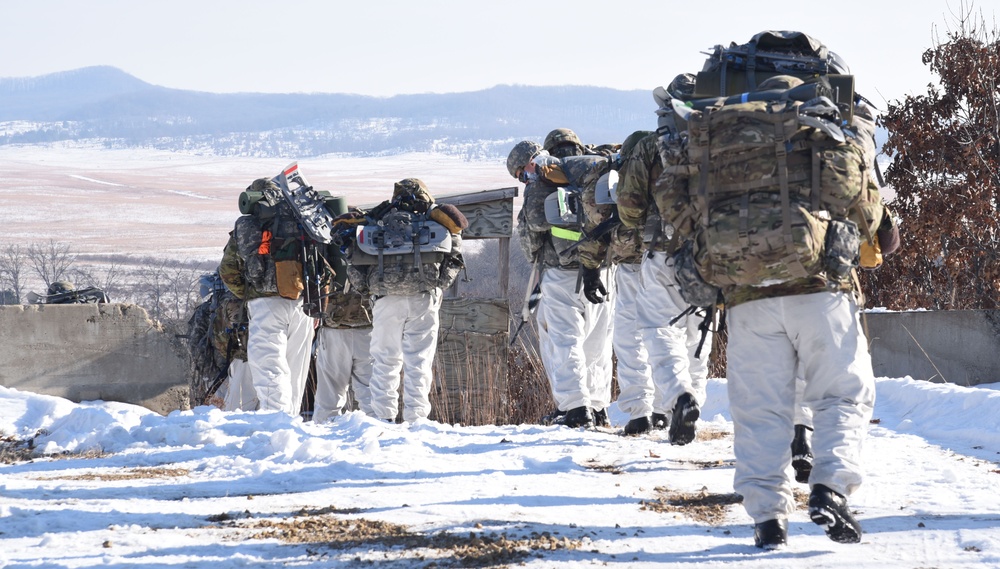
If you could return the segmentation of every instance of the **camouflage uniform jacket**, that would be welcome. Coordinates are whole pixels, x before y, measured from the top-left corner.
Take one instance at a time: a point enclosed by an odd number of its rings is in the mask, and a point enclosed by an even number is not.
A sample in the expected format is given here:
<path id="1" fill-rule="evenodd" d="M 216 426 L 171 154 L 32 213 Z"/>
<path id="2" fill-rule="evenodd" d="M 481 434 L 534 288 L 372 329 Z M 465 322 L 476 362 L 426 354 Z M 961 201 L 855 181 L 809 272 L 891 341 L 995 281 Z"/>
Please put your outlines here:
<path id="1" fill-rule="evenodd" d="M 324 314 L 320 323 L 324 327 L 340 329 L 357 328 L 372 328 L 371 302 L 370 297 L 354 291 L 345 292 L 339 291 L 330 294 Z"/>
<path id="2" fill-rule="evenodd" d="M 572 186 L 580 189 L 584 212 L 582 230 L 586 232 L 592 231 L 599 221 L 594 220 L 609 215 L 613 206 L 598 206 L 593 198 L 597 180 L 611 168 L 611 160 L 603 155 L 570 156 L 562 159 L 546 156 L 536 162 L 539 179 L 528 183 L 525 189 L 525 199 L 519 219 L 519 235 L 525 255 L 540 260 L 544 267 L 557 267 L 567 269 L 577 269 L 580 263 L 589 268 L 597 268 L 603 263 L 607 249 L 607 240 L 588 240 L 571 249 L 581 238 L 580 231 L 555 227 L 548 222 L 545 215 L 545 199 L 560 187 Z"/>
<path id="3" fill-rule="evenodd" d="M 655 132 L 639 140 L 628 155 L 624 156 L 616 192 L 619 216 L 622 222 L 620 233 L 611 238 L 621 244 L 617 246 L 624 258 L 631 247 L 631 254 L 626 262 L 640 262 L 643 248 L 648 247 L 657 251 L 666 251 L 673 233 L 672 226 L 660 224 L 653 237 L 653 242 L 645 244 L 643 240 L 647 224 L 659 220 L 659 209 L 669 205 L 660 201 L 669 198 L 658 193 L 655 184 L 662 171 L 662 162 Z"/>

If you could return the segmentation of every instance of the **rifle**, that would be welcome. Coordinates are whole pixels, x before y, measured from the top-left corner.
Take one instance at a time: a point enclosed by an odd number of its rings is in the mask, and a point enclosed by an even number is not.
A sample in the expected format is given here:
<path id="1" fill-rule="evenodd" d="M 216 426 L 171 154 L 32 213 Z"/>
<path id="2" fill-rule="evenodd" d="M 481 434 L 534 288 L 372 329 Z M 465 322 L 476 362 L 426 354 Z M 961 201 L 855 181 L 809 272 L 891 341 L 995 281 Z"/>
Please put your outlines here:
<path id="1" fill-rule="evenodd" d="M 536 259 L 533 263 L 532 269 L 526 289 L 526 293 L 521 312 L 521 321 L 511 338 L 511 347 L 524 326 L 529 320 L 531 315 L 535 310 L 541 298 L 541 291 L 540 287 L 541 279 L 540 261 L 537 254 Z"/>
<path id="2" fill-rule="evenodd" d="M 85 303 L 106 303 L 111 302 L 104 291 L 95 287 L 89 287 L 82 289 L 75 290 L 49 295 L 40 295 L 33 292 L 28 292 L 26 296 L 29 304 L 62 304 Z"/>
<path id="3" fill-rule="evenodd" d="M 572 244 L 561 252 L 560 255 L 564 255 L 572 251 L 584 242 L 595 241 L 610 233 L 616 226 L 620 224 L 620 217 L 616 208 L 609 218 L 598 224 L 589 234 L 580 229 L 583 236 L 580 240 Z"/>

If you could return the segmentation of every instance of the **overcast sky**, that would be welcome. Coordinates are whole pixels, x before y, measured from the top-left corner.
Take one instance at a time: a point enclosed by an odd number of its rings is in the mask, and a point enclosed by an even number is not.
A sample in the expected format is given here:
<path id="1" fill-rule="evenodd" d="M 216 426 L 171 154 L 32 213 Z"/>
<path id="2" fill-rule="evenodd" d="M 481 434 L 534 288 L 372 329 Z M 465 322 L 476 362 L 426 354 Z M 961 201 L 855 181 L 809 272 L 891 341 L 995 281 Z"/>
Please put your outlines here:
<path id="1" fill-rule="evenodd" d="M 318 0 L 34 0 L 22 2 L 0 0 L 0 13 L 4 21 L 4 55 L 0 60 L 0 77 L 26 77 L 96 65 L 115 66 L 147 82 L 173 88 L 215 92 L 336 92 L 384 96 L 406 93 L 474 91 L 500 84 L 551 85 L 595 85 L 626 89 L 652 89 L 684 71 L 698 71 L 713 44 L 744 43 L 757 32 L 769 29 L 790 29 L 808 32 L 845 58 L 857 77 L 857 89 L 877 104 L 924 92 L 932 77 L 921 61 L 921 53 L 953 27 L 960 0 L 853 0 L 772 4 L 742 1 L 610 0 L 540 1 L 520 0 L 356 0 L 347 2 Z M 979 2 L 974 11 L 984 10 L 991 26 L 995 9 L 990 2 Z"/>

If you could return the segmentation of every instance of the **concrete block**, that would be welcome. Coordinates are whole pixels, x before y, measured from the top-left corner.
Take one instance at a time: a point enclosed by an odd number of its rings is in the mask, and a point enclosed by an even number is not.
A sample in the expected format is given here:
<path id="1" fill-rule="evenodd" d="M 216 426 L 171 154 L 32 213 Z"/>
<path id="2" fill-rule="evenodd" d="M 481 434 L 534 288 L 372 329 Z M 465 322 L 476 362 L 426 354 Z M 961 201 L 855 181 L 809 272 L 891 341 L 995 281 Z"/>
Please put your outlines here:
<path id="1" fill-rule="evenodd" d="M 188 408 L 188 356 L 184 342 L 149 318 L 144 308 L 129 304 L 74 304 L 70 305 L 0 305 L 0 385 L 24 391 L 57 396 L 74 401 L 96 400 L 117 401 L 141 405 L 162 414 L 175 410 Z"/>
<path id="2" fill-rule="evenodd" d="M 888 312 L 866 313 L 869 342 L 876 377 L 903 377 L 968 386 L 1000 381 L 1000 310 L 955 310 L 951 311 Z"/>

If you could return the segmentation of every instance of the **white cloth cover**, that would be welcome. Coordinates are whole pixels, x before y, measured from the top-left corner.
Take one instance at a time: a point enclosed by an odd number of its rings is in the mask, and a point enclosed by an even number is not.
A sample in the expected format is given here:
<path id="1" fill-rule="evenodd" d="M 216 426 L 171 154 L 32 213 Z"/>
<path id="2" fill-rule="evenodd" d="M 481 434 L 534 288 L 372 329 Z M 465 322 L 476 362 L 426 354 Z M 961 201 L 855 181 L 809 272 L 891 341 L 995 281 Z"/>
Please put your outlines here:
<path id="1" fill-rule="evenodd" d="M 650 416 L 653 408 L 654 389 L 648 353 L 643 342 L 637 314 L 638 304 L 645 301 L 640 295 L 640 265 L 636 263 L 618 265 L 616 277 L 616 296 L 614 310 L 614 327 L 613 342 L 614 352 L 617 357 L 617 375 L 620 392 L 617 401 L 618 407 L 632 419 Z"/>
<path id="2" fill-rule="evenodd" d="M 223 400 L 224 402 L 223 411 L 253 411 L 257 409 L 258 402 L 252 379 L 251 369 L 246 361 L 236 358 L 229 365 Z"/>
<path id="3" fill-rule="evenodd" d="M 372 362 L 370 352 L 371 328 L 338 328 L 322 327 L 318 330 L 316 342 L 316 373 L 317 383 L 312 416 L 314 422 L 324 422 L 333 417 L 341 414 L 348 401 L 348 390 L 352 387 L 360 409 L 368 414 L 371 412 L 369 383 L 372 371 Z"/>
<path id="4" fill-rule="evenodd" d="M 372 413 L 381 420 L 395 420 L 399 407 L 400 370 L 403 376 L 403 421 L 410 422 L 427 417 L 431 410 L 429 395 L 433 379 L 432 367 L 436 349 L 442 294 L 440 288 L 430 292 L 404 296 L 388 295 L 378 298 L 373 305 L 373 325 L 370 348 L 373 365 L 370 385 Z"/>
<path id="5" fill-rule="evenodd" d="M 610 294 L 603 303 L 593 304 L 586 300 L 582 290 L 576 293 L 577 269 L 545 268 L 541 282 L 541 296 L 537 317 L 541 357 L 549 380 L 554 401 L 560 410 L 565 411 L 584 406 L 597 410 L 605 409 L 610 403 L 612 367 L 612 350 L 614 290 L 614 271 L 602 269 L 602 281 Z"/>
<path id="6" fill-rule="evenodd" d="M 302 311 L 302 300 L 292 300 L 277 296 L 253 299 L 247 302 L 249 315 L 248 362 L 252 376 L 252 381 L 260 403 L 259 410 L 266 411 L 279 410 L 294 416 L 299 415 L 309 367 L 314 325 L 315 321 Z"/>
<path id="7" fill-rule="evenodd" d="M 672 258 L 661 252 L 645 255 L 640 266 L 641 280 L 641 301 L 638 306 L 637 314 L 643 342 L 649 355 L 649 360 L 655 392 L 652 411 L 666 414 L 671 412 L 678 397 L 686 392 L 693 394 L 700 405 L 705 403 L 708 362 L 712 344 L 712 333 L 707 335 L 699 357 L 694 356 L 702 336 L 698 327 L 704 318 L 700 314 L 690 314 L 671 326 L 670 321 L 684 311 L 688 305 L 683 301 L 676 281 Z"/>
<path id="8" fill-rule="evenodd" d="M 790 464 L 795 408 L 795 377 L 798 370 L 804 379 L 803 403 L 813 410 L 812 452 L 814 456 L 810 485 L 822 484 L 848 497 L 862 482 L 860 454 L 875 400 L 874 375 L 856 304 L 851 295 L 836 291 L 756 300 L 735 306 L 728 311 L 727 378 L 734 433 L 735 468 L 734 489 L 743 496 L 744 507 L 756 523 L 788 516 L 795 508 L 787 468 Z"/>

